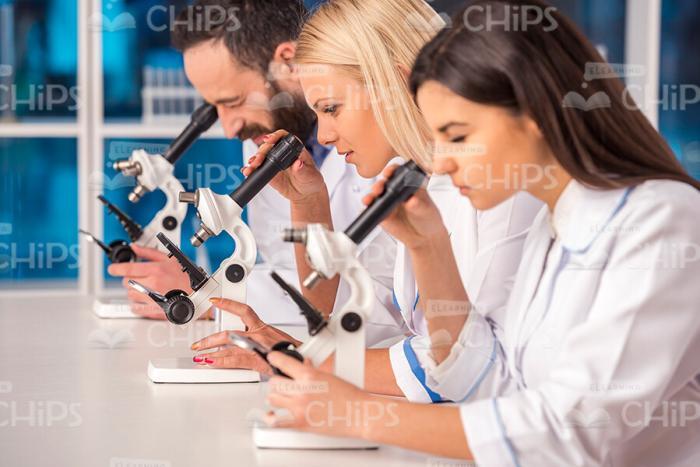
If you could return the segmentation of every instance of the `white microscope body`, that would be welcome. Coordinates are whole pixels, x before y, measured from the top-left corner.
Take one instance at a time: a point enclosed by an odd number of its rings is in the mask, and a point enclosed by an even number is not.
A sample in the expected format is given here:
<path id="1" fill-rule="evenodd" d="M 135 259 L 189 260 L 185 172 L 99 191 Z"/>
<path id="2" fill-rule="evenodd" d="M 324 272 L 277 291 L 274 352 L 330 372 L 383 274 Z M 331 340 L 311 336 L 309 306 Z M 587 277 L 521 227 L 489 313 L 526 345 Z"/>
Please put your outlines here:
<path id="1" fill-rule="evenodd" d="M 209 298 L 220 297 L 242 303 L 246 302 L 246 284 L 257 257 L 257 247 L 253 234 L 241 217 L 244 208 L 278 173 L 289 168 L 298 158 L 304 147 L 303 143 L 293 135 L 288 135 L 271 148 L 263 164 L 246 179 L 238 188 L 228 195 L 218 195 L 207 189 L 199 189 L 192 193 L 180 193 L 179 202 L 194 204 L 202 224 L 190 241 L 197 248 L 211 237 L 226 232 L 235 241 L 235 248 L 232 255 L 221 263 L 218 269 L 210 276 L 190 261 L 179 248 L 162 235 L 157 238 L 165 245 L 171 256 L 175 256 L 190 277 L 193 293 L 189 295 L 182 291 L 171 291 L 165 296 L 149 291 L 137 283 L 131 285 L 146 291 L 164 310 L 168 319 L 175 324 L 184 325 L 195 321 L 212 307 Z M 246 370 L 211 369 L 196 365 L 191 360 L 179 359 L 175 362 L 171 361 L 150 361 L 149 366 L 149 377 L 155 382 L 241 382 L 260 381 L 260 376 L 257 372 Z M 228 313 L 219 311 L 217 318 L 217 331 L 244 329 L 240 319 Z"/>
<path id="2" fill-rule="evenodd" d="M 131 239 L 139 246 L 155 248 L 164 251 L 163 244 L 157 241 L 157 233 L 162 232 L 176 245 L 180 245 L 182 223 L 187 215 L 187 206 L 178 202 L 178 194 L 185 190 L 174 174 L 174 165 L 201 134 L 208 130 L 218 119 L 216 107 L 205 103 L 193 111 L 189 123 L 172 142 L 163 154 L 150 154 L 141 149 L 133 151 L 129 159 L 117 161 L 113 164 L 113 168 L 124 175 L 136 178 L 137 184 L 127 199 L 136 204 L 146 193 L 162 190 L 166 197 L 165 205 L 143 229 L 121 212 L 117 214 L 137 230 L 142 232 L 139 238 Z M 139 316 L 131 311 L 128 301 L 124 299 L 113 300 L 107 299 L 97 299 L 93 307 L 94 312 L 101 318 L 134 318 Z M 112 206 L 104 201 L 113 212 L 117 213 L 118 208 Z M 135 255 L 131 252 L 132 261 Z"/>
<path id="3" fill-rule="evenodd" d="M 209 189 L 198 189 L 192 198 L 202 223 L 200 230 L 196 233 L 192 240 L 193 245 L 199 247 L 209 238 L 225 232 L 235 241 L 235 248 L 233 254 L 222 262 L 217 270 L 211 276 L 204 287 L 193 293 L 189 298 L 195 306 L 195 315 L 193 319 L 197 319 L 210 308 L 209 298 L 216 297 L 222 297 L 242 303 L 246 303 L 246 285 L 247 279 L 255 264 L 257 253 L 257 248 L 254 236 L 248 225 L 244 223 L 241 217 L 243 210 L 229 195 L 222 195 L 216 194 Z M 240 319 L 228 313 L 220 313 L 219 330 L 235 330 L 244 328 Z M 189 193 L 183 193 L 181 197 L 183 201 L 190 199 Z"/>
<path id="4" fill-rule="evenodd" d="M 164 232 L 172 242 L 179 246 L 181 239 L 181 227 L 187 213 L 187 205 L 180 203 L 178 199 L 178 194 L 184 191 L 184 187 L 174 175 L 174 166 L 160 154 L 149 154 L 144 150 L 134 150 L 129 160 L 115 163 L 115 169 L 121 170 L 123 174 L 136 176 L 138 184 L 129 195 L 129 200 L 136 204 L 146 192 L 162 191 L 166 197 L 166 202 L 162 209 L 158 211 L 154 217 L 144 229 L 141 237 L 135 243 L 140 246 L 154 248 L 167 252 L 156 237 L 158 233 Z"/>
<path id="5" fill-rule="evenodd" d="M 190 295 L 178 294 L 174 291 L 165 296 L 167 302 L 164 307 L 168 320 L 186 327 L 191 326 L 204 314 L 213 307 L 208 299 L 222 297 L 242 303 L 246 303 L 246 285 L 248 277 L 254 266 L 257 255 L 257 247 L 251 230 L 243 221 L 241 217 L 243 209 L 228 195 L 217 195 L 209 189 L 199 189 L 194 193 L 181 193 L 180 200 L 194 203 L 202 223 L 201 227 L 192 239 L 193 246 L 200 246 L 209 238 L 225 232 L 234 240 L 235 246 L 233 254 L 224 260 L 216 271 L 209 276 L 192 264 L 180 253 L 170 251 L 171 255 L 175 254 L 192 280 L 193 291 Z M 214 369 L 193 363 L 192 358 L 151 359 L 148 368 L 148 376 L 155 383 L 213 383 L 256 382 L 260 381 L 259 373 L 251 370 L 233 369 Z M 216 310 L 215 331 L 234 330 L 243 330 L 244 326 L 239 318 L 229 313 Z"/>
<path id="6" fill-rule="evenodd" d="M 150 154 L 141 149 L 134 151 L 128 160 L 115 162 L 114 168 L 126 175 L 137 177 L 138 183 L 133 192 L 129 194 L 129 201 L 138 202 L 145 193 L 160 190 L 166 195 L 166 203 L 143 230 L 141 236 L 133 242 L 139 246 L 157 249 L 164 252 L 168 252 L 156 237 L 159 232 L 163 232 L 174 244 L 179 245 L 181 237 L 181 227 L 187 213 L 187 205 L 178 202 L 178 194 L 184 190 L 183 186 L 174 175 L 174 166 L 164 157 L 158 154 Z M 97 298 L 94 303 L 93 310 L 96 315 L 101 318 L 135 318 L 140 317 L 132 311 L 127 299 Z"/>
<path id="7" fill-rule="evenodd" d="M 334 374 L 339 377 L 361 388 L 364 388 L 365 352 L 365 330 L 374 306 L 375 294 L 371 276 L 357 258 L 357 245 L 345 233 L 329 231 L 322 224 L 312 224 L 302 231 L 295 231 L 296 240 L 306 244 L 306 253 L 310 264 L 315 271 L 304 283 L 304 287 L 312 287 L 318 279 L 329 279 L 339 274 L 341 279 L 346 281 L 350 287 L 351 292 L 349 300 L 340 309 L 332 314 L 323 328 L 297 350 L 315 366 L 319 366 L 329 357 L 334 354 Z M 253 437 L 255 445 L 260 448 L 277 449 L 374 449 L 379 445 L 362 440 L 326 436 L 289 429 L 254 426 Z"/>
<path id="8" fill-rule="evenodd" d="M 364 388 L 365 334 L 375 299 L 373 282 L 370 275 L 357 258 L 357 245 L 397 207 L 411 197 L 425 181 L 426 173 L 414 162 L 410 161 L 396 169 L 391 177 L 385 183 L 384 192 L 373 201 L 344 232 L 331 232 L 321 225 L 311 225 L 302 230 L 291 229 L 285 233 L 285 240 L 305 244 L 307 258 L 314 272 L 304 281 L 304 286 L 311 289 L 319 279 L 329 279 L 338 274 L 350 287 L 351 292 L 349 300 L 338 311 L 334 311 L 326 322 L 300 294 L 290 287 L 282 283 L 309 321 L 311 338 L 297 350 L 317 367 L 335 353 L 334 374 L 360 388 Z M 379 447 L 375 444 L 361 440 L 318 435 L 287 429 L 255 426 L 253 436 L 256 446 L 262 448 L 293 449 L 369 449 Z"/>

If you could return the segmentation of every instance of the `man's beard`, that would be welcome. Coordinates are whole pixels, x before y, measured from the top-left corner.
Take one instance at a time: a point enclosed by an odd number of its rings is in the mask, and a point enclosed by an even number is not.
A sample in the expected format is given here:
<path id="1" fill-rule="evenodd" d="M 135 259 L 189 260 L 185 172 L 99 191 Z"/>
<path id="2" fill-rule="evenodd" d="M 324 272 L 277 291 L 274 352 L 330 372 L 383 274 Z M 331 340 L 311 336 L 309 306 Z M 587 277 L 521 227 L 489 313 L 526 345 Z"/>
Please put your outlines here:
<path id="1" fill-rule="evenodd" d="M 265 126 L 256 124 L 248 125 L 242 128 L 238 135 L 241 140 L 252 139 L 262 135 L 268 134 L 280 129 L 284 129 L 290 133 L 295 135 L 305 142 L 308 140 L 316 124 L 316 116 L 312 109 L 309 108 L 303 96 L 294 95 L 282 90 L 273 82 L 271 82 L 271 91 L 269 101 L 269 109 L 273 122 L 274 128 L 266 128 Z"/>

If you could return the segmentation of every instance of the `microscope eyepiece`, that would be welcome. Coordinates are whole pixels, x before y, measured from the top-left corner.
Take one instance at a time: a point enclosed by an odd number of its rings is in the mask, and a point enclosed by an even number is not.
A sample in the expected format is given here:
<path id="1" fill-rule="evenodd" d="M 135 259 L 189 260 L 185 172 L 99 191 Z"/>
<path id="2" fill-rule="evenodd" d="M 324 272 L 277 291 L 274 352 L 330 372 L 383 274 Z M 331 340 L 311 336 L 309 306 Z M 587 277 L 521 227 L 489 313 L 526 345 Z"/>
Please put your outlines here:
<path id="1" fill-rule="evenodd" d="M 304 149 L 304 145 L 296 136 L 289 134 L 281 140 L 270 150 L 261 166 L 256 169 L 230 196 L 240 207 L 244 207 L 279 173 L 289 168 L 297 160 Z"/>
<path id="2" fill-rule="evenodd" d="M 218 117 L 216 107 L 210 104 L 206 103 L 195 110 L 192 115 L 189 123 L 170 145 L 163 155 L 164 158 L 174 165 L 177 161 L 202 133 L 206 131 L 217 121 Z"/>
<path id="3" fill-rule="evenodd" d="M 413 161 L 409 161 L 398 167 L 386 182 L 384 192 L 368 206 L 345 231 L 346 235 L 357 244 L 358 244 L 384 220 L 396 207 L 410 198 L 422 185 L 426 177 L 425 172 Z"/>
<path id="4" fill-rule="evenodd" d="M 360 244 L 396 207 L 410 198 L 422 185 L 426 177 L 426 173 L 413 161 L 409 161 L 396 169 L 392 175 L 386 182 L 384 192 L 373 201 L 352 223 L 344 232 L 355 244 Z M 303 282 L 304 287 L 311 289 L 319 280 L 325 278 L 319 273 L 314 270 Z M 285 231 L 285 240 L 288 238 Z"/>

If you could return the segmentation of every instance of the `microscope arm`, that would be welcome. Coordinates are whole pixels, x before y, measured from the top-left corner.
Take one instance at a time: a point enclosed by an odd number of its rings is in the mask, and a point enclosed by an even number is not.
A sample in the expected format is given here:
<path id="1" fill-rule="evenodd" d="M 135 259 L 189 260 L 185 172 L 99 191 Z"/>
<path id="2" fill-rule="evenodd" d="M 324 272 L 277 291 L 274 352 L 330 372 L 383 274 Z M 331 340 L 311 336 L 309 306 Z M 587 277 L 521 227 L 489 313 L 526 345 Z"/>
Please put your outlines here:
<path id="1" fill-rule="evenodd" d="M 156 238 L 158 233 L 165 232 L 172 241 L 179 245 L 181 237 L 181 227 L 187 213 L 187 205 L 179 202 L 178 196 L 184 189 L 179 180 L 172 175 L 160 187 L 166 197 L 166 203 L 145 228 L 142 236 L 136 243 L 141 246 L 155 248 L 164 251 L 163 246 Z"/>
<path id="2" fill-rule="evenodd" d="M 308 226 L 305 234 L 308 257 L 314 269 L 322 273 L 324 277 L 332 277 L 338 274 L 350 286 L 350 297 L 338 311 L 334 311 L 328 320 L 328 325 L 322 328 L 299 348 L 299 352 L 316 366 L 320 365 L 330 356 L 335 353 L 334 373 L 339 377 L 361 388 L 364 386 L 364 359 L 366 326 L 374 307 L 374 286 L 370 275 L 357 258 L 357 245 L 345 233 L 328 231 L 325 227 L 317 224 Z"/>
<path id="3" fill-rule="evenodd" d="M 232 255 L 225 259 L 211 277 L 205 286 L 191 295 L 190 298 L 195 305 L 195 320 L 212 307 L 209 298 L 221 297 L 241 303 L 246 303 L 247 295 L 247 279 L 254 266 L 257 255 L 257 247 L 252 232 L 239 216 L 228 218 L 227 226 L 223 229 L 229 234 L 235 243 L 235 249 Z M 223 312 L 220 315 L 220 330 L 227 330 L 242 329 L 242 324 L 239 318 L 229 313 Z"/>

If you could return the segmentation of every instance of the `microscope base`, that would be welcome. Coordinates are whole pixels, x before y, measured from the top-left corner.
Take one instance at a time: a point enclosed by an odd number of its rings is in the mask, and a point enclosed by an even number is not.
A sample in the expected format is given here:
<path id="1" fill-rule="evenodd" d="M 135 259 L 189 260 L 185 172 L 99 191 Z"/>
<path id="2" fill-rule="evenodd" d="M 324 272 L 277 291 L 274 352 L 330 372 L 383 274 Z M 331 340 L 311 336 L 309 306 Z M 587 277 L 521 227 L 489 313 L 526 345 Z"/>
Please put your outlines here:
<path id="1" fill-rule="evenodd" d="M 126 299 L 120 298 L 113 299 L 107 298 L 96 298 L 93 304 L 93 311 L 96 316 L 103 319 L 114 319 L 137 318 L 141 317 L 132 312 L 129 303 Z"/>
<path id="2" fill-rule="evenodd" d="M 250 370 L 228 369 L 216 369 L 196 364 L 191 359 L 185 358 L 167 358 L 165 359 L 157 359 L 149 361 L 148 370 L 148 376 L 151 381 L 155 383 L 235 383 L 260 382 L 260 373 Z"/>
<path id="3" fill-rule="evenodd" d="M 273 428 L 262 426 L 255 426 L 253 429 L 253 438 L 255 446 L 262 449 L 284 449 L 307 450 L 363 450 L 378 449 L 379 445 L 365 440 L 348 438 L 326 436 L 289 429 L 279 428 Z"/>

